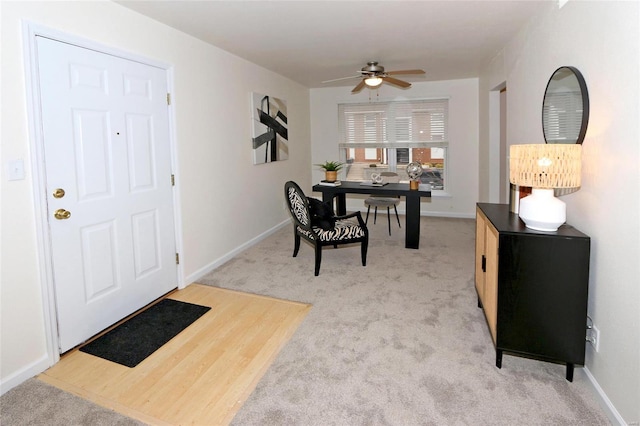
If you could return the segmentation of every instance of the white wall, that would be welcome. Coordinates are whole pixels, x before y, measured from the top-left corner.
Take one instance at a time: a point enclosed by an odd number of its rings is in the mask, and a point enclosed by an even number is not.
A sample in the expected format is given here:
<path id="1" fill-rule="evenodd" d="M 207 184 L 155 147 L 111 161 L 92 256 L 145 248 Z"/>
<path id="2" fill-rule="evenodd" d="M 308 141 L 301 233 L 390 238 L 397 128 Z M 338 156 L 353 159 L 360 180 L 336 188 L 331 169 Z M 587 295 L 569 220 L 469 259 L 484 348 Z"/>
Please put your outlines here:
<path id="1" fill-rule="evenodd" d="M 110 2 L 1 2 L 0 7 L 1 32 L 0 179 L 1 262 L 0 267 L 0 376 L 2 391 L 46 367 L 48 361 L 35 222 L 20 19 L 26 19 L 175 66 L 174 100 L 179 169 L 177 182 L 181 196 L 184 279 L 196 278 L 245 243 L 288 219 L 282 203 L 282 184 L 289 179 L 297 180 L 306 191 L 322 177 L 320 171 L 309 172 L 309 164 L 337 158 L 337 103 L 368 100 L 368 90 L 352 96 L 349 87 L 308 90 L 288 80 Z M 559 11 L 552 1 L 546 14 L 531 24 L 486 67 L 480 79 L 415 84 L 408 92 L 383 85 L 379 93 L 381 101 L 401 96 L 422 97 L 451 96 L 451 115 L 451 198 L 435 199 L 421 207 L 430 214 L 472 216 L 474 203 L 493 191 L 483 183 L 491 176 L 487 125 L 488 91 L 507 80 L 508 92 L 507 143 L 543 142 L 540 120 L 542 96 L 549 76 L 560 65 L 576 65 L 586 77 L 591 103 L 591 115 L 584 150 L 582 190 L 564 198 L 568 205 L 568 221 L 592 237 L 589 313 L 601 331 L 600 353 L 588 350 L 587 367 L 626 422 L 639 422 L 640 378 L 640 228 L 639 85 L 639 4 L 635 2 L 582 2 L 571 0 Z M 251 166 L 249 93 L 254 90 L 287 99 L 290 118 L 290 158 L 282 163 Z M 27 175 L 25 180 L 7 182 L 4 168 L 8 159 L 24 158 Z"/>
<path id="2" fill-rule="evenodd" d="M 338 129 L 338 104 L 352 102 L 369 102 L 397 100 L 439 98 L 449 98 L 449 133 L 450 137 L 448 154 L 447 195 L 433 196 L 431 202 L 423 202 L 421 208 L 422 215 L 432 215 L 458 217 L 475 217 L 475 204 L 478 199 L 478 79 L 462 79 L 445 81 L 412 83 L 411 89 L 404 90 L 383 84 L 377 91 L 365 88 L 358 94 L 350 94 L 355 82 L 352 86 L 311 89 L 311 124 L 312 164 L 322 163 L 326 160 L 340 160 Z M 346 198 L 348 210 L 364 210 L 363 201 L 356 196 L 351 196 Z M 312 178 L 314 183 L 324 178 L 321 168 L 314 167 Z M 403 203 L 398 210 L 404 210 Z"/>
<path id="3" fill-rule="evenodd" d="M 590 116 L 586 138 L 583 144 L 583 166 L 582 187 L 578 192 L 562 197 L 567 204 L 567 221 L 591 237 L 590 283 L 588 312 L 601 333 L 599 353 L 587 345 L 586 367 L 601 389 L 605 399 L 619 416 L 616 421 L 640 422 L 640 268 L 640 133 L 639 128 L 640 106 L 640 2 L 601 1 L 585 2 L 571 0 L 560 10 L 554 1 L 544 13 L 525 28 L 481 74 L 481 108 L 487 105 L 487 90 L 506 76 L 508 95 L 507 144 L 544 143 L 541 125 L 541 104 L 546 84 L 552 73 L 560 66 L 569 65 L 577 67 L 585 77 L 590 99 Z M 488 142 L 483 132 L 483 153 Z"/>
<path id="4" fill-rule="evenodd" d="M 283 185 L 286 180 L 293 179 L 308 187 L 310 182 L 309 90 L 298 84 L 111 2 L 2 2 L 0 6 L 1 32 L 1 155 L 2 173 L 0 180 L 2 203 L 0 208 L 2 232 L 0 281 L 1 337 L 0 367 L 2 392 L 47 367 L 51 357 L 47 350 L 35 214 L 24 64 L 21 19 L 27 20 L 108 46 L 172 65 L 174 74 L 173 98 L 178 164 L 177 184 L 180 197 L 183 279 L 187 283 L 207 272 L 251 240 L 262 236 L 288 220 L 283 199 Z M 289 117 L 289 160 L 254 167 L 251 146 L 251 117 L 250 94 L 253 90 L 287 100 Z M 5 171 L 6 161 L 20 158 L 25 160 L 26 180 L 7 181 Z"/>

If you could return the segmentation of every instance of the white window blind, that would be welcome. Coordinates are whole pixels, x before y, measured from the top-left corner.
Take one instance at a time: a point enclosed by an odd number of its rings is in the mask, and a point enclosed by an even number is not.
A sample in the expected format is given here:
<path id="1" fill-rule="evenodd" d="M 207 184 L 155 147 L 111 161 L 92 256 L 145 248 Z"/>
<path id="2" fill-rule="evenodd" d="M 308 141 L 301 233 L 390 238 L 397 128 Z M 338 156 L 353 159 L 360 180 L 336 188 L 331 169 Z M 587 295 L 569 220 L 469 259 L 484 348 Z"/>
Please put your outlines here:
<path id="1" fill-rule="evenodd" d="M 445 147 L 448 143 L 448 99 L 436 99 L 434 100 L 419 100 L 388 102 L 339 104 L 339 124 L 340 148 L 402 148 Z"/>
<path id="2" fill-rule="evenodd" d="M 543 107 L 543 121 L 545 129 L 545 137 L 548 142 L 561 143 L 567 139 L 567 135 L 569 135 L 569 139 L 578 137 L 582 123 L 583 110 L 582 97 L 580 91 L 574 92 L 569 91 L 563 92 L 547 93 Z"/>

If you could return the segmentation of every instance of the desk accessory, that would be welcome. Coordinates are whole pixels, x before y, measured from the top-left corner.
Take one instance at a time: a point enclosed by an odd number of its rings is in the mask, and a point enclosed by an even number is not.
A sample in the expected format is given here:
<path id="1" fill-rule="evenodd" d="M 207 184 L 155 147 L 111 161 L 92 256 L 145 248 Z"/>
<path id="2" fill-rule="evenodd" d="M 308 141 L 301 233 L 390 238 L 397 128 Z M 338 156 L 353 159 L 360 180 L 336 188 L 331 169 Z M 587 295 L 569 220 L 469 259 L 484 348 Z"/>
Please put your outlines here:
<path id="1" fill-rule="evenodd" d="M 388 182 L 381 182 L 367 181 L 363 181 L 359 184 L 362 186 L 378 187 L 382 187 L 388 184 L 386 183 Z"/>
<path id="2" fill-rule="evenodd" d="M 325 170 L 325 182 L 333 182 L 337 181 L 337 172 L 342 169 L 344 164 L 340 162 L 336 161 L 326 161 L 321 164 L 315 164 Z"/>
<path id="3" fill-rule="evenodd" d="M 406 170 L 408 175 L 410 179 L 410 190 L 418 190 L 420 181 L 419 179 L 423 172 L 422 163 L 415 161 L 417 162 L 412 162 L 407 165 Z"/>

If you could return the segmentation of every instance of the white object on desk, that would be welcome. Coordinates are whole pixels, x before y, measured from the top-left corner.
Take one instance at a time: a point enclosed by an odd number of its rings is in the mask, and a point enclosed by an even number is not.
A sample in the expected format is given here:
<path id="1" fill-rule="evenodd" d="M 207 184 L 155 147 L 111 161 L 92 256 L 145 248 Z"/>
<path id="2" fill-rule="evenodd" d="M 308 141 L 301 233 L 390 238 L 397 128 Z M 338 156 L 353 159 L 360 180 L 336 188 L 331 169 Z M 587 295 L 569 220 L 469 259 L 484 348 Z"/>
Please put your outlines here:
<path id="1" fill-rule="evenodd" d="M 381 174 L 379 173 L 372 173 L 371 176 L 371 180 L 373 183 L 380 184 L 383 182 L 383 178 Z"/>
<path id="2" fill-rule="evenodd" d="M 379 187 L 385 186 L 387 183 L 378 182 L 370 181 L 363 181 L 359 184 L 362 186 Z"/>

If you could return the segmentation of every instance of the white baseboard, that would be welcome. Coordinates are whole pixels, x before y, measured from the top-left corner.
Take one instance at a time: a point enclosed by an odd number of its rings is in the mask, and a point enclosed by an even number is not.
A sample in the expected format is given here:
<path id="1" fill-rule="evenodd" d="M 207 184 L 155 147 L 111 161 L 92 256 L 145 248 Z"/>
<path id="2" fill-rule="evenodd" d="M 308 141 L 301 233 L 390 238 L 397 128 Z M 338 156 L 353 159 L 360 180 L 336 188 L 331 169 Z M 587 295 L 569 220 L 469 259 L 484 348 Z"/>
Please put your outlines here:
<path id="1" fill-rule="evenodd" d="M 428 211 L 421 207 L 420 217 L 441 217 L 450 218 L 471 219 L 475 219 L 475 211 L 468 213 L 445 211 Z M 346 205 L 346 211 L 360 211 L 361 213 L 366 214 L 367 209 L 360 200 L 347 200 Z M 401 202 L 398 207 L 398 214 L 404 215 L 406 212 L 404 202 Z M 384 211 L 385 215 L 386 211 Z"/>
<path id="2" fill-rule="evenodd" d="M 599 402 L 612 424 L 622 426 L 628 426 L 628 425 L 617 410 L 608 397 L 595 378 L 591 373 L 586 366 L 581 369 L 587 377 L 593 387 L 594 394 L 598 398 Z"/>
<path id="3" fill-rule="evenodd" d="M 421 216 L 428 217 L 442 217 L 449 218 L 470 219 L 475 219 L 475 213 L 473 214 L 456 213 L 448 212 L 443 212 L 429 211 L 427 212 L 423 212 L 422 211 Z"/>
<path id="4" fill-rule="evenodd" d="M 243 244 L 200 269 L 185 277 L 184 282 L 187 285 L 198 281 L 199 279 L 208 274 L 240 253 L 263 240 L 285 226 L 290 225 L 292 222 L 288 219 L 275 226 Z"/>
<path id="5" fill-rule="evenodd" d="M 0 382 L 0 395 L 2 395 L 13 388 L 19 385 L 25 381 L 43 372 L 51 366 L 49 357 L 43 353 L 42 357 L 6 378 Z"/>
<path id="6" fill-rule="evenodd" d="M 475 219 L 475 214 L 469 214 L 450 212 L 425 211 L 421 211 L 420 217 L 441 217 L 448 218 L 471 219 Z M 366 215 L 367 208 L 360 207 L 353 210 L 349 208 L 349 205 L 347 205 L 347 211 L 352 211 L 359 210 L 362 214 Z M 406 211 L 402 208 L 398 208 L 398 215 L 405 215 Z M 386 210 L 382 212 L 386 215 Z M 390 212 L 394 215 L 393 211 Z"/>

